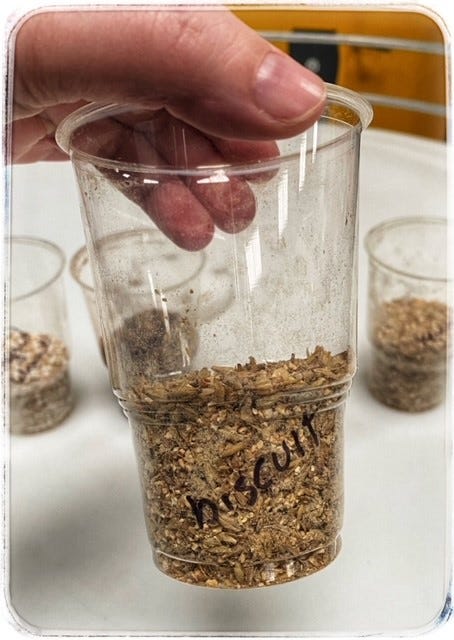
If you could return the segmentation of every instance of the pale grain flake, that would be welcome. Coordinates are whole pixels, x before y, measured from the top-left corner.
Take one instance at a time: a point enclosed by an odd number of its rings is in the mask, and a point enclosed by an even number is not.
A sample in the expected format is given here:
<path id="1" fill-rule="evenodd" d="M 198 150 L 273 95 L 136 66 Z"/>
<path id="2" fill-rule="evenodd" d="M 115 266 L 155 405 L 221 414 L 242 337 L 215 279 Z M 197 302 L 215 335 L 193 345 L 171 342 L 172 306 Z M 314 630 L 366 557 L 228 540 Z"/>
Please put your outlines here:
<path id="1" fill-rule="evenodd" d="M 368 384 L 373 395 L 386 405 L 409 412 L 423 411 L 435 406 L 443 400 L 446 386 L 447 356 L 450 348 L 449 337 L 451 332 L 452 312 L 446 305 L 438 301 L 415 298 L 399 298 L 383 304 L 374 319 L 372 333 L 373 357 L 370 369 Z"/>
<path id="2" fill-rule="evenodd" d="M 240 563 L 235 563 L 233 569 L 234 576 L 237 581 L 239 585 L 243 584 L 245 577 L 245 575 L 242 567 Z"/>
<path id="3" fill-rule="evenodd" d="M 234 444 L 230 444 L 225 447 L 219 454 L 221 458 L 224 458 L 229 457 L 241 451 L 247 447 L 248 445 L 248 441 L 244 441 L 246 442 L 238 442 Z"/>

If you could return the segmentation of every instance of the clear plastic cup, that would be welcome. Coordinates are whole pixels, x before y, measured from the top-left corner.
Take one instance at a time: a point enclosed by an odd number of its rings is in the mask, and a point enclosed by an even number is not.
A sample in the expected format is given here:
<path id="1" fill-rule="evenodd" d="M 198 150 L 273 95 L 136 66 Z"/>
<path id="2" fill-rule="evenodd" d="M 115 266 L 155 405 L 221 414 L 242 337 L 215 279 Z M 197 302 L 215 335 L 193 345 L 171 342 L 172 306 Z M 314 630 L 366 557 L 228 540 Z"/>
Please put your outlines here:
<path id="1" fill-rule="evenodd" d="M 451 332 L 452 312 L 449 301 L 453 286 L 448 277 L 447 253 L 448 239 L 448 224 L 446 219 L 421 217 L 400 218 L 387 221 L 371 229 L 364 240 L 369 259 L 368 308 L 368 332 L 372 355 L 367 374 L 368 386 L 374 397 L 386 405 L 403 411 L 416 412 L 427 410 L 439 405 L 445 398 L 448 359 L 450 351 L 449 337 Z"/>
<path id="2" fill-rule="evenodd" d="M 66 304 L 63 279 L 65 260 L 64 252 L 54 244 L 38 238 L 24 237 L 12 237 L 10 241 L 11 261 L 9 330 L 7 340 L 9 362 L 10 430 L 16 434 L 29 434 L 52 428 L 61 423 L 71 411 L 74 404 L 69 371 L 70 359 Z"/>
<path id="3" fill-rule="evenodd" d="M 371 107 L 360 96 L 338 87 L 329 86 L 327 109 L 316 125 L 297 137 L 267 147 L 265 156 L 225 162 L 204 135 L 179 121 L 127 105 L 90 105 L 73 114 L 61 125 L 57 135 L 60 146 L 70 154 L 76 172 L 112 387 L 132 426 L 143 493 L 145 519 L 157 566 L 166 574 L 187 583 L 215 587 L 242 588 L 277 584 L 305 576 L 328 566 L 339 553 L 343 511 L 343 419 L 346 399 L 356 367 L 356 214 L 360 135 L 371 119 Z M 137 297 L 127 284 L 134 267 L 127 260 L 103 251 L 102 241 L 107 235 L 143 226 L 161 230 L 164 246 L 160 252 L 148 252 L 141 271 L 147 276 Z M 204 313 L 203 295 L 227 294 L 230 303 L 212 315 Z M 203 253 L 204 268 L 195 268 Z M 153 327 L 146 317 L 153 311 Z M 237 142 L 226 146 L 237 151 Z M 181 274 L 193 274 L 183 282 Z"/>

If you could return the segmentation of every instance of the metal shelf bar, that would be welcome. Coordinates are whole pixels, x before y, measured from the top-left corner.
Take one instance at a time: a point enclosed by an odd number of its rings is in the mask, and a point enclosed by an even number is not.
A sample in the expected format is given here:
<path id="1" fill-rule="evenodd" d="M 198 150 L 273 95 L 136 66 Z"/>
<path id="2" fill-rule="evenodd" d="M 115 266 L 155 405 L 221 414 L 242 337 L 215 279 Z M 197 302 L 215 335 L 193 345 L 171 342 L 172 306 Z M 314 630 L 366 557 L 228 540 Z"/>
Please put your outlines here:
<path id="1" fill-rule="evenodd" d="M 376 94 L 366 93 L 361 92 L 361 95 L 368 100 L 372 104 L 418 112 L 441 117 L 446 117 L 446 107 L 443 105 L 430 102 Z"/>
<path id="2" fill-rule="evenodd" d="M 351 34 L 337 34 L 318 32 L 277 31 L 267 30 L 258 32 L 261 36 L 270 41 L 278 42 L 301 43 L 307 43 L 341 45 L 387 50 L 401 50 L 440 55 L 446 55 L 445 47 L 443 44 L 431 42 L 408 39 L 357 35 Z"/>
<path id="3" fill-rule="evenodd" d="M 267 40 L 277 42 L 300 43 L 309 43 L 327 45 L 347 45 L 382 50 L 400 50 L 440 55 L 446 55 L 445 46 L 439 43 L 407 39 L 346 34 L 337 34 L 318 32 L 277 31 L 267 30 L 258 32 Z M 444 105 L 423 101 L 370 93 L 362 93 L 372 104 L 408 110 L 442 117 L 446 117 L 448 111 Z"/>

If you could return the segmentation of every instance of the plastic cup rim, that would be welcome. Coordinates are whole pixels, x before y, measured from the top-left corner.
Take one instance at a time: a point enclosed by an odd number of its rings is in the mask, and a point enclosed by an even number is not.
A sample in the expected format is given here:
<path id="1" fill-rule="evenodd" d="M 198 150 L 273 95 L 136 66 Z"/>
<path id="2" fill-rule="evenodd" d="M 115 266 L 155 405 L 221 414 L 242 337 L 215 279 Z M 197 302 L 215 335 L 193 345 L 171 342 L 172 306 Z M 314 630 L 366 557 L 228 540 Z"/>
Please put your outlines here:
<path id="1" fill-rule="evenodd" d="M 70 260 L 69 267 L 71 275 L 76 282 L 86 291 L 94 294 L 95 290 L 95 286 L 83 281 L 79 274 L 78 268 L 83 256 L 86 256 L 86 262 L 89 262 L 89 255 L 87 245 L 82 245 L 72 256 Z M 99 241 L 100 244 L 106 243 L 120 239 L 123 237 L 136 236 L 143 234 L 152 235 L 156 235 L 157 238 L 162 237 L 158 229 L 138 228 L 137 229 L 122 231 L 111 234 L 106 236 Z M 206 261 L 206 257 L 202 250 L 201 252 L 197 252 L 200 256 L 200 263 L 193 275 L 199 273 L 204 266 Z M 187 279 L 176 285 L 179 286 L 187 281 Z M 172 290 L 173 287 L 169 287 L 168 291 Z"/>
<path id="2" fill-rule="evenodd" d="M 97 166 L 125 171 L 144 172 L 153 172 L 165 175 L 183 175 L 190 176 L 205 175 L 209 172 L 224 171 L 230 174 L 236 172 L 244 174 L 248 172 L 267 171 L 274 169 L 283 162 L 299 156 L 299 152 L 293 152 L 262 161 L 255 161 L 240 163 L 223 163 L 215 165 L 203 165 L 192 168 L 137 164 L 108 159 L 75 149 L 71 147 L 71 135 L 82 125 L 91 121 L 91 117 L 95 114 L 104 115 L 119 113 L 127 108 L 133 109 L 145 109 L 147 105 L 107 103 L 98 103 L 94 102 L 83 106 L 69 114 L 58 126 L 55 137 L 59 147 L 72 158 L 76 158 Z M 358 122 L 349 129 L 330 141 L 319 145 L 319 149 L 335 145 L 353 130 L 362 131 L 368 127 L 373 117 L 373 111 L 369 101 L 358 93 L 347 88 L 325 82 L 327 93 L 327 106 L 333 106 L 337 104 L 348 108 L 357 114 Z"/>
<path id="3" fill-rule="evenodd" d="M 420 224 L 427 224 L 444 226 L 448 229 L 448 219 L 442 217 L 430 216 L 409 216 L 407 217 L 397 217 L 389 219 L 378 224 L 369 230 L 366 235 L 364 241 L 364 245 L 370 262 L 392 273 L 414 280 L 430 282 L 448 283 L 453 281 L 453 277 L 448 275 L 443 277 L 418 275 L 412 272 L 397 268 L 377 257 L 372 244 L 375 236 L 387 229 L 395 228 L 401 226 Z"/>
<path id="4" fill-rule="evenodd" d="M 19 235 L 15 235 L 5 239 L 9 242 L 10 248 L 13 243 L 22 244 L 32 244 L 51 251 L 59 258 L 59 264 L 55 273 L 41 284 L 27 292 L 19 295 L 10 297 L 11 302 L 19 301 L 35 295 L 46 289 L 59 279 L 63 273 L 66 263 L 66 256 L 63 250 L 55 243 L 46 239 L 31 236 Z M 12 269 L 12 262 L 10 262 L 10 272 Z"/>
<path id="5" fill-rule="evenodd" d="M 73 255 L 70 260 L 69 266 L 71 275 L 76 282 L 84 289 L 88 291 L 94 291 L 94 287 L 83 281 L 80 275 L 79 264 L 84 256 L 86 256 L 86 260 L 88 263 L 88 253 L 86 245 L 82 245 Z M 86 263 L 84 262 L 82 266 Z"/>

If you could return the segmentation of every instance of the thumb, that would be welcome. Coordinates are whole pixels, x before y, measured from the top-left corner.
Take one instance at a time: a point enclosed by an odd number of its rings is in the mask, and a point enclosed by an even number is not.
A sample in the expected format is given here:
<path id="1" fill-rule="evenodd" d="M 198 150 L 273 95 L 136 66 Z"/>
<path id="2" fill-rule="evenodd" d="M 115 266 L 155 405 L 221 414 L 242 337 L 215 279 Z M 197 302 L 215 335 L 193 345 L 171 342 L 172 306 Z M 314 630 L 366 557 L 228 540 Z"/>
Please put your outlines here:
<path id="1" fill-rule="evenodd" d="M 322 80 L 270 44 L 228 11 L 218 9 L 206 10 L 163 10 L 148 8 L 144 10 L 73 10 L 54 12 L 41 12 L 28 17 L 17 30 L 15 54 L 15 118 L 21 118 L 34 115 L 57 104 L 86 101 L 138 102 L 162 108 L 208 134 L 232 138 L 260 139 L 289 137 L 309 127 L 319 116 L 325 103 L 325 89 Z"/>

